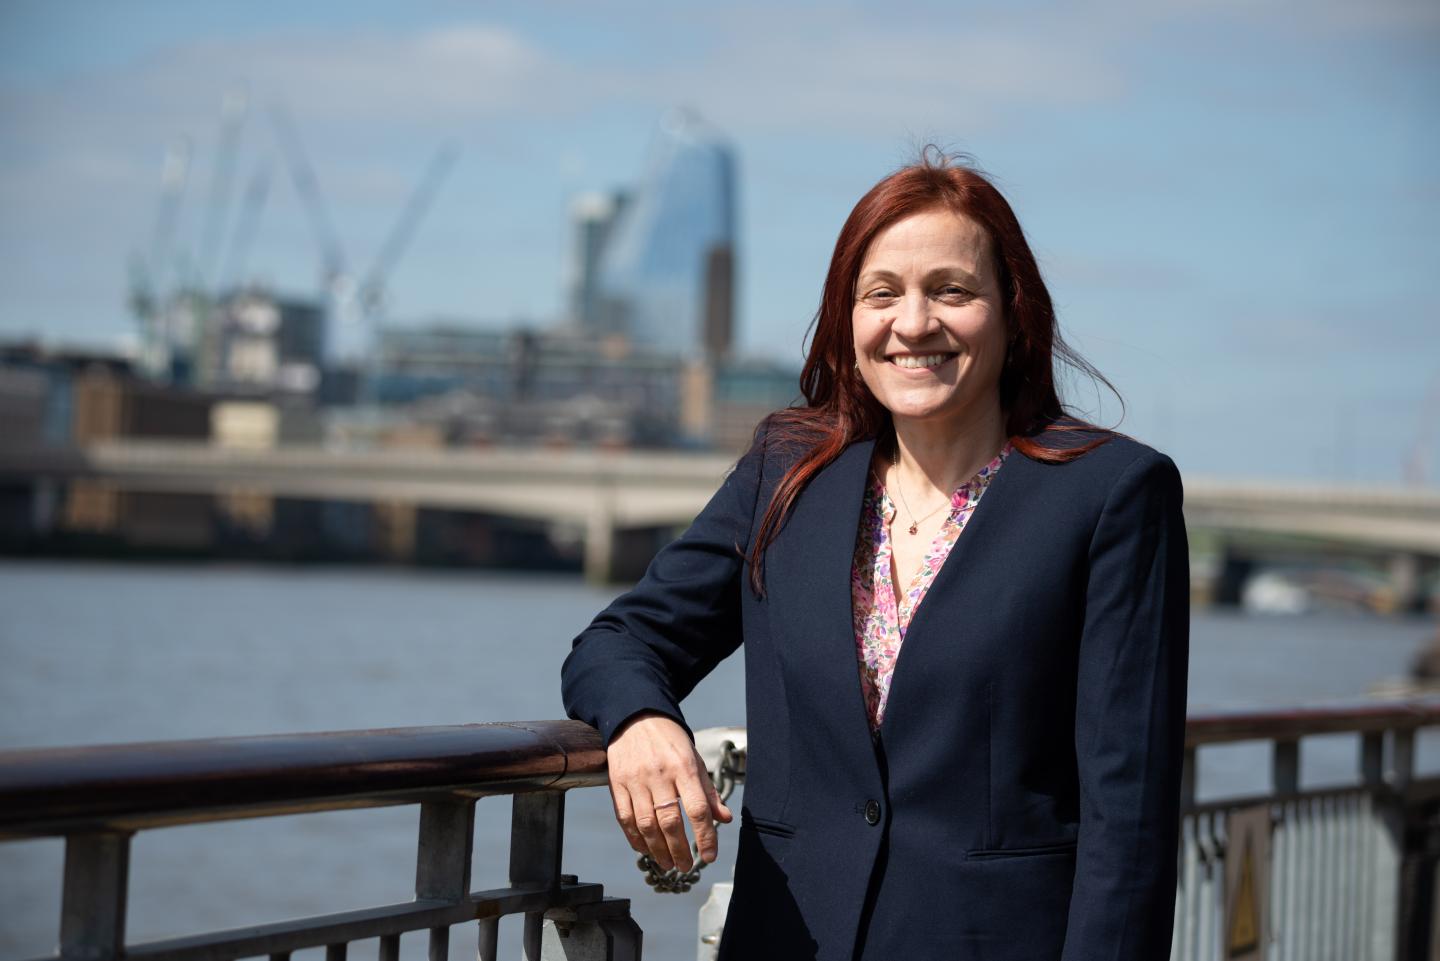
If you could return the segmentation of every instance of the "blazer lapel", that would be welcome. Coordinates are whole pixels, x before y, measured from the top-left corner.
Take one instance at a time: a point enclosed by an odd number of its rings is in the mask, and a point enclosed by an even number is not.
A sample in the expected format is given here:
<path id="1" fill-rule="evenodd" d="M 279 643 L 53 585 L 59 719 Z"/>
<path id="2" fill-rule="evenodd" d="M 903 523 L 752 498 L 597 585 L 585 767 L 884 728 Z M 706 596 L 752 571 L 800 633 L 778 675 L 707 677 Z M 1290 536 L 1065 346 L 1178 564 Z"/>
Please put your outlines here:
<path id="1" fill-rule="evenodd" d="M 787 597 L 783 613 L 776 608 L 771 615 L 784 618 L 782 656 L 805 686 L 819 694 L 826 734 L 836 750 L 843 750 L 852 765 L 876 765 L 860 683 L 853 628 L 851 569 L 874 439 L 854 442 L 839 457 L 814 477 L 796 503 L 783 535 L 772 547 L 772 551 L 784 543 L 772 583 Z"/>
<path id="2" fill-rule="evenodd" d="M 966 644 L 963 630 L 957 633 L 955 624 L 944 618 L 946 611 L 963 611 L 984 601 L 982 590 L 986 565 L 1003 543 L 1007 527 L 1002 519 L 1024 500 L 1024 491 L 1030 472 L 1038 466 L 1018 451 L 1012 451 L 989 485 L 913 615 L 895 664 L 882 730 L 888 746 L 900 743 L 913 713 L 927 710 L 911 692 L 919 693 L 920 683 L 945 655 L 955 655 L 943 648 Z"/>

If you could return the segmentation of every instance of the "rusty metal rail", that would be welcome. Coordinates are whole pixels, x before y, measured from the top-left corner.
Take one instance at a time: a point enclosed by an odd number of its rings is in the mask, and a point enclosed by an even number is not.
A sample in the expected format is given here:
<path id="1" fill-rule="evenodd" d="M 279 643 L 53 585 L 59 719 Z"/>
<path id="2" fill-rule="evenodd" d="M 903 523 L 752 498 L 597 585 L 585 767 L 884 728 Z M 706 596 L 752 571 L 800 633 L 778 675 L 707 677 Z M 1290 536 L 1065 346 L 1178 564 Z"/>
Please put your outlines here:
<path id="1" fill-rule="evenodd" d="M 324 947 L 327 961 L 344 961 L 350 942 L 377 937 L 380 961 L 398 961 L 402 934 L 425 931 L 430 961 L 447 959 L 452 925 L 479 920 L 479 961 L 498 958 L 498 921 L 504 915 L 524 915 L 523 957 L 597 961 L 639 961 L 642 939 L 625 900 L 604 897 L 602 886 L 561 874 L 565 790 L 605 784 L 605 753 L 595 730 L 573 721 L 543 721 L 0 752 L 0 840 L 63 835 L 66 845 L 58 956 L 61 961 L 217 961 L 258 956 L 287 961 L 293 951 Z M 415 899 L 411 902 L 141 944 L 126 943 L 125 926 L 130 844 L 135 832 L 182 824 L 386 805 L 419 805 Z M 483 796 L 513 795 L 508 887 L 470 891 L 475 802 Z"/>

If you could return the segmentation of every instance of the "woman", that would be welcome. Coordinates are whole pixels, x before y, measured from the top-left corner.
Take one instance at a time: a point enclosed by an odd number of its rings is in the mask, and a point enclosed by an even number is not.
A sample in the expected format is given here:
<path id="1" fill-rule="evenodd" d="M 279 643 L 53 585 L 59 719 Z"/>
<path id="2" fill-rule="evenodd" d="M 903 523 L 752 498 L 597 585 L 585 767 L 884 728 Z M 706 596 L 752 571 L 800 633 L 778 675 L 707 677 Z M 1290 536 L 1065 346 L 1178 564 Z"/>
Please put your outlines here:
<path id="1" fill-rule="evenodd" d="M 715 821 L 732 820 L 705 776 L 678 704 L 702 677 L 744 641 L 749 752 L 733 896 L 721 944 L 722 959 L 916 959 L 1157 961 L 1168 956 L 1173 912 L 1188 650 L 1188 565 L 1179 476 L 1171 459 L 1129 438 L 1067 418 L 1055 391 L 1055 357 L 1094 372 L 1063 345 L 1038 268 L 1008 203 L 975 169 L 929 155 L 879 182 L 853 209 L 836 244 L 802 381 L 807 405 L 775 413 L 687 533 L 656 556 L 642 581 L 604 610 L 578 638 L 562 672 L 566 711 L 598 728 L 606 742 L 615 815 L 632 846 L 667 866 L 691 867 L 687 819 L 705 861 L 716 857 Z"/>

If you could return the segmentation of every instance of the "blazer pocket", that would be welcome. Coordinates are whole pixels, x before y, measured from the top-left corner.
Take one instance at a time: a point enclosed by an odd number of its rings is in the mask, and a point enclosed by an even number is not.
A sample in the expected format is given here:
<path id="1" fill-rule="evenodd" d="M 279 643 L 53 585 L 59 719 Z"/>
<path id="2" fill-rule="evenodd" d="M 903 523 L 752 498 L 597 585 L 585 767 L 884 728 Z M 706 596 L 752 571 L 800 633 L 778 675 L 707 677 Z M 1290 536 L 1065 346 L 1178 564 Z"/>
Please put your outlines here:
<path id="1" fill-rule="evenodd" d="M 975 849 L 966 852 L 966 859 L 977 860 L 1073 855 L 1076 851 L 1077 843 L 1074 839 L 1050 844 L 1009 848 Z"/>
<path id="2" fill-rule="evenodd" d="M 785 838 L 792 838 L 796 832 L 796 828 L 792 825 L 781 822 L 755 817 L 742 809 L 741 816 L 741 828 L 747 827 L 758 833 Z"/>

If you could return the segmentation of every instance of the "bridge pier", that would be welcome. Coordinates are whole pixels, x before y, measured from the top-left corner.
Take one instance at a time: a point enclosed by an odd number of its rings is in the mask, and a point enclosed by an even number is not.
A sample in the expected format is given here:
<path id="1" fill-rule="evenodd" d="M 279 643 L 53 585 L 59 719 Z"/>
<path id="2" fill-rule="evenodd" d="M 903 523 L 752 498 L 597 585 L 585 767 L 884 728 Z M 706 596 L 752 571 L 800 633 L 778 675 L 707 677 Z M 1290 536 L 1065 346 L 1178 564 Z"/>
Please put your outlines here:
<path id="1" fill-rule="evenodd" d="M 583 571 L 585 579 L 592 584 L 603 585 L 634 582 L 640 579 L 662 543 L 662 534 L 669 533 L 670 528 L 620 528 L 613 515 L 603 511 L 594 511 L 587 520 L 583 557 Z"/>
<path id="2" fill-rule="evenodd" d="M 1388 565 L 1389 583 L 1394 602 L 1394 613 L 1413 614 L 1426 612 L 1429 599 L 1425 587 L 1426 576 L 1438 561 L 1414 552 L 1402 552 L 1391 555 Z"/>
<path id="3" fill-rule="evenodd" d="M 1254 572 L 1255 566 L 1255 559 L 1228 543 L 1223 545 L 1220 551 L 1220 558 L 1212 594 L 1212 603 L 1218 606 L 1239 607 L 1242 602 L 1244 586 Z"/>
<path id="4" fill-rule="evenodd" d="M 614 581 L 616 529 L 614 515 L 606 498 L 591 511 L 587 519 L 583 555 L 583 571 L 586 581 L 592 584 L 603 585 Z"/>

